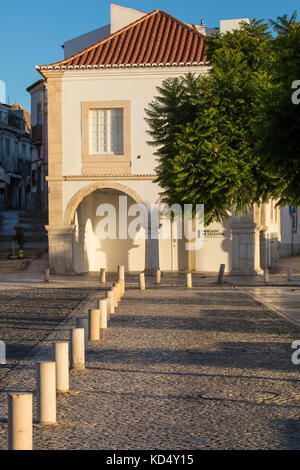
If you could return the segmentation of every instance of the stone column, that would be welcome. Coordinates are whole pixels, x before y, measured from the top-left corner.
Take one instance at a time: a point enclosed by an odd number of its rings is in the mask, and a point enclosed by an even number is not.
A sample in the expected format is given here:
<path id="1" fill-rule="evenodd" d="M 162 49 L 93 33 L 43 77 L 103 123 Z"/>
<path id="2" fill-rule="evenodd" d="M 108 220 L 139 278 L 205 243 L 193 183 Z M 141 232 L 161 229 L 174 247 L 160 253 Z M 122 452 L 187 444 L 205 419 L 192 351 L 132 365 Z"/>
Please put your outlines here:
<path id="1" fill-rule="evenodd" d="M 73 255 L 73 239 L 75 227 L 74 225 L 63 225 L 61 226 L 45 226 L 48 232 L 49 254 L 49 267 L 51 273 L 63 275 L 64 274 L 74 274 L 73 263 L 74 262 Z"/>
<path id="2" fill-rule="evenodd" d="M 248 275 L 248 276 L 261 274 L 260 261 L 259 233 L 259 229 L 256 224 L 248 220 L 235 221 L 231 226 L 232 230 L 232 266 L 231 275 Z"/>
<path id="3" fill-rule="evenodd" d="M 149 221 L 148 230 L 148 237 L 145 241 L 145 274 L 150 275 L 154 275 L 157 269 L 159 269 L 159 224 L 153 224 L 151 228 L 151 221 Z"/>
<path id="4" fill-rule="evenodd" d="M 267 227 L 265 226 L 261 226 L 260 229 L 260 261 L 261 267 L 264 271 L 264 269 L 268 269 L 268 248 L 267 231 Z"/>
<path id="5" fill-rule="evenodd" d="M 277 272 L 279 271 L 279 244 L 278 233 L 275 232 L 270 234 L 270 238 L 271 258 L 271 265 L 270 267 Z"/>

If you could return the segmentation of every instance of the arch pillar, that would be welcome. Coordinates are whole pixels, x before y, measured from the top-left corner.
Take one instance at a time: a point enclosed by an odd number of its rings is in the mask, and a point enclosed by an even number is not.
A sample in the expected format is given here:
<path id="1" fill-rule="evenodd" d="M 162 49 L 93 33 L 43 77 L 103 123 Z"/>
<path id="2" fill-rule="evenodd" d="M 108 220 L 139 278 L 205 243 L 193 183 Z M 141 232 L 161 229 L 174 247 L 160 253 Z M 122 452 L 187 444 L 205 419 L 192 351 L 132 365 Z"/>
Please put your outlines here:
<path id="1" fill-rule="evenodd" d="M 47 225 L 46 229 L 48 232 L 49 254 L 49 264 L 50 272 L 54 274 L 74 274 L 73 264 L 74 262 L 73 245 L 73 241 L 75 226 L 73 225 L 51 226 Z"/>

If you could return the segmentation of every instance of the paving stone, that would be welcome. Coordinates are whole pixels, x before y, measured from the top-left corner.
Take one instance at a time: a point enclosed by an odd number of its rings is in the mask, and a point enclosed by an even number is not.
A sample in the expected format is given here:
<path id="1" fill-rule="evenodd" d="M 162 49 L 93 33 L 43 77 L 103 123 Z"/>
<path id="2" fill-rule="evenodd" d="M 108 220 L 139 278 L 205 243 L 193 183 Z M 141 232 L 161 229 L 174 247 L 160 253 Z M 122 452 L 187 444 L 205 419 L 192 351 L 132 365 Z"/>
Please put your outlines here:
<path id="1" fill-rule="evenodd" d="M 161 287 L 154 286 L 152 278 L 145 278 L 149 289 L 140 293 L 135 276 L 128 279 L 126 295 L 99 342 L 90 343 L 85 372 L 71 371 L 71 393 L 57 396 L 58 425 L 49 427 L 34 424 L 34 449 L 40 449 L 254 449 L 299 449 L 300 429 L 300 411 L 299 368 L 291 363 L 291 342 L 300 338 L 300 329 L 241 290 L 231 286 L 215 286 L 212 279 L 198 281 L 192 290 L 185 289 L 183 277 L 166 276 Z M 105 292 L 96 288 L 95 277 L 90 277 L 90 288 L 86 289 L 86 279 L 82 293 L 79 281 L 76 290 L 52 289 L 53 308 L 44 309 L 40 306 L 50 293 L 49 289 L 27 289 L 28 305 L 24 295 L 12 290 L 10 296 L 5 297 L 6 311 L 17 311 L 24 325 L 36 343 L 31 355 L 26 355 L 7 376 L 6 388 L 0 395 L 0 450 L 7 447 L 7 392 L 11 390 L 35 390 L 35 365 L 38 360 L 49 358 L 51 341 L 66 339 L 76 317 L 85 314 Z M 34 318 L 31 331 L 20 304 Z M 14 343 L 27 344 L 25 339 L 14 339 Z M 40 325 L 37 319 L 41 312 L 42 316 Z M 36 396 L 34 406 L 36 414 Z"/>

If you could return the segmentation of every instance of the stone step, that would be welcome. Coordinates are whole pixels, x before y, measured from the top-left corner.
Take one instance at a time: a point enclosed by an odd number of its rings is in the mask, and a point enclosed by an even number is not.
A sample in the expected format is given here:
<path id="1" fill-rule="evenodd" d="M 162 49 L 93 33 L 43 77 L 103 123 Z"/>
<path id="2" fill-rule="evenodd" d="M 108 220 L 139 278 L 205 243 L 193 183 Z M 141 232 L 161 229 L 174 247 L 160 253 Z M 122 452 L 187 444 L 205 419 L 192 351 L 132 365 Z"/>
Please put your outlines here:
<path id="1" fill-rule="evenodd" d="M 40 258 L 40 256 L 48 251 L 47 247 L 42 248 L 27 248 L 27 250 L 25 246 L 24 253 L 24 258 L 27 259 L 36 259 Z M 12 254 L 12 249 L 10 248 L 0 248 L 0 260 L 7 260 Z M 18 251 L 19 250 L 15 248 L 15 256 L 17 256 Z"/>
<path id="2" fill-rule="evenodd" d="M 10 272 L 25 271 L 29 263 L 28 261 L 24 260 L 0 260 L 0 272 Z"/>
<path id="3" fill-rule="evenodd" d="M 25 238 L 25 244 L 30 242 L 37 241 L 37 242 L 42 241 L 47 241 L 48 237 L 47 232 L 43 233 L 38 232 L 34 233 L 26 233 Z M 12 243 L 13 239 L 12 241 L 14 235 L 0 235 L 0 243 Z M 16 241 L 15 244 L 16 246 Z"/>

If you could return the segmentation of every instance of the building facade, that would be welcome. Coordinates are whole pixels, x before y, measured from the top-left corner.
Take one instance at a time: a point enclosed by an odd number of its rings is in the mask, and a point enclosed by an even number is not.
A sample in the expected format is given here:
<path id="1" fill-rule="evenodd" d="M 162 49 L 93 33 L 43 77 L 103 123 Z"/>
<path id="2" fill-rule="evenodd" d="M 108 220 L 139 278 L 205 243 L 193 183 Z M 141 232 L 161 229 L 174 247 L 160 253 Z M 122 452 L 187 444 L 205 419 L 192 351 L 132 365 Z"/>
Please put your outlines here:
<path id="1" fill-rule="evenodd" d="M 43 86 L 47 87 L 48 150 L 49 222 L 48 229 L 50 269 L 59 274 L 95 271 L 102 267 L 114 272 L 120 263 L 129 271 L 152 271 L 158 268 L 167 271 L 190 270 L 202 272 L 216 272 L 222 262 L 226 265 L 226 271 L 235 274 L 258 275 L 265 266 L 278 266 L 280 238 L 280 212 L 273 202 L 254 208 L 253 213 L 236 216 L 232 214 L 222 223 L 213 223 L 204 230 L 204 246 L 200 249 L 187 248 L 187 239 L 176 237 L 177 227 L 160 213 L 158 222 L 152 219 L 153 210 L 160 202 L 160 188 L 154 180 L 156 163 L 152 148 L 147 144 L 148 136 L 144 110 L 154 98 L 163 80 L 190 72 L 198 75 L 207 73 L 210 67 L 205 58 L 205 26 L 188 25 L 159 10 L 148 14 L 112 4 L 110 27 L 99 29 L 104 36 L 95 44 L 86 47 L 88 38 L 84 37 L 85 50 L 75 51 L 82 44 L 79 39 L 65 47 L 65 59 L 56 63 L 37 67 L 43 78 Z M 128 215 L 125 230 L 130 226 L 134 214 L 128 208 L 135 203 L 147 208 L 148 225 L 142 228 L 146 236 L 124 237 L 124 223 L 121 219 L 125 211 Z M 117 229 L 115 238 L 107 238 L 99 235 L 99 225 L 104 218 L 103 207 L 109 204 L 113 206 Z M 171 224 L 169 237 L 164 237 L 166 224 Z M 195 229 L 194 238 L 199 236 Z"/>
<path id="2" fill-rule="evenodd" d="M 32 148 L 30 134 L 30 114 L 18 104 L 8 105 L 0 102 L 0 209 L 26 209 L 28 197 L 30 190 L 30 171 Z"/>
<path id="3" fill-rule="evenodd" d="M 32 211 L 38 211 L 44 213 L 46 213 L 48 209 L 48 187 L 46 179 L 48 172 L 48 138 L 47 134 L 48 130 L 47 119 L 47 88 L 45 79 L 41 79 L 26 89 L 31 96 L 31 121 L 32 125 L 31 130 L 32 150 L 31 173 L 31 187 L 30 196 L 28 204 L 28 209 Z"/>

